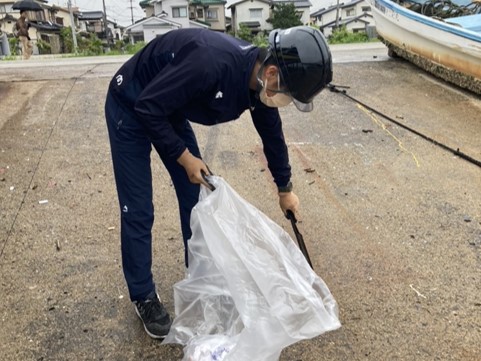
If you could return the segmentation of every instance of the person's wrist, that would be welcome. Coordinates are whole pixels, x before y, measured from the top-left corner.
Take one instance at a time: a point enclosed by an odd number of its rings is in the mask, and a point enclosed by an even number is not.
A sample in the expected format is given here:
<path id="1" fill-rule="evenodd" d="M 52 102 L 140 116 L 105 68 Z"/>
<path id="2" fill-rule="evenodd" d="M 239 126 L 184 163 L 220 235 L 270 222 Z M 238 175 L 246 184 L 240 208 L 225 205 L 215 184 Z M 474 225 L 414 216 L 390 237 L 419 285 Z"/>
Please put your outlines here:
<path id="1" fill-rule="evenodd" d="M 293 188 L 293 185 L 291 181 L 290 181 L 284 186 L 278 186 L 278 193 L 288 193 L 292 192 Z"/>
<path id="2" fill-rule="evenodd" d="M 191 159 L 192 156 L 189 150 L 186 148 L 177 160 L 178 163 L 184 167 L 188 164 Z"/>

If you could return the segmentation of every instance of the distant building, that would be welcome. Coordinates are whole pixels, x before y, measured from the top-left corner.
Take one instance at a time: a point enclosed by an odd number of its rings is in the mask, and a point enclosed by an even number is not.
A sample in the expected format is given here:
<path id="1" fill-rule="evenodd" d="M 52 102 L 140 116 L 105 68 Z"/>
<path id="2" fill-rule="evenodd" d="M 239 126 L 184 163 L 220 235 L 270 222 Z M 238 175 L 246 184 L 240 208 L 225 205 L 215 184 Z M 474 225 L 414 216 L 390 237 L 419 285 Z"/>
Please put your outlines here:
<path id="1" fill-rule="evenodd" d="M 77 27 L 79 31 L 85 35 L 92 34 L 96 34 L 97 37 L 102 40 L 106 43 L 110 44 L 122 38 L 122 31 L 123 27 L 119 27 L 116 22 L 112 21 L 105 17 L 103 11 L 83 11 L 78 14 L 78 25 Z M 107 24 L 105 27 L 105 19 Z"/>
<path id="2" fill-rule="evenodd" d="M 226 27 L 225 4 L 224 0 L 184 0 L 141 0 L 140 5 L 144 10 L 146 17 L 125 28 L 125 34 L 128 36 L 131 43 L 142 41 L 148 42 L 157 36 L 174 29 L 185 28 L 206 28 L 217 31 L 225 32 Z"/>
<path id="3" fill-rule="evenodd" d="M 33 54 L 48 53 L 55 54 L 65 52 L 60 33 L 63 28 L 72 26 L 71 21 L 70 12 L 68 8 L 48 4 L 46 0 L 35 0 L 43 9 L 43 11 L 28 11 L 27 15 L 30 25 L 29 34 L 34 47 Z M 84 36 L 88 36 L 93 33 L 97 35 L 105 44 L 122 38 L 122 27 L 118 26 L 114 21 L 107 20 L 107 31 L 105 31 L 104 22 L 104 13 L 101 11 L 81 11 L 77 8 L 72 8 L 72 13 L 74 20 L 73 28 L 77 34 L 79 33 Z M 20 11 L 12 9 L 12 5 L 16 2 L 11 0 L 0 0 L 0 29 L 10 38 L 14 36 L 13 28 L 17 20 L 20 16 Z M 12 49 L 11 52 L 16 54 L 16 49 Z"/>
<path id="4" fill-rule="evenodd" d="M 191 0 L 189 4 L 189 16 L 190 20 L 192 20 L 203 23 L 209 25 L 211 30 L 226 32 L 226 22 L 225 9 L 226 1 L 222 0 Z"/>
<path id="5" fill-rule="evenodd" d="M 296 12 L 302 24 L 307 25 L 310 23 L 310 10 L 311 4 L 309 0 L 238 0 L 227 7 L 231 12 L 231 28 L 235 35 L 237 34 L 241 25 L 247 26 L 254 35 L 262 31 L 269 32 L 272 28 L 272 24 L 266 21 L 272 16 L 272 11 L 276 5 L 287 4 L 292 4 L 296 7 Z"/>
<path id="6" fill-rule="evenodd" d="M 322 8 L 312 13 L 311 14 L 311 24 L 319 27 L 325 36 L 330 36 L 337 25 L 340 26 L 346 26 L 347 30 L 351 32 L 368 32 L 368 29 L 375 26 L 374 20 L 371 13 L 371 5 L 364 0 L 351 0 L 353 1 L 339 3 L 339 12 L 337 9 L 338 5 L 335 3 L 325 8 Z M 336 21 L 337 14 L 339 14 L 339 19 Z"/>
<path id="7" fill-rule="evenodd" d="M 272 30 L 272 25 L 266 21 L 271 15 L 271 0 L 240 0 L 233 3 L 227 8 L 231 10 L 231 28 L 235 35 L 237 35 L 241 25 L 247 26 L 255 34 L 261 31 Z"/>

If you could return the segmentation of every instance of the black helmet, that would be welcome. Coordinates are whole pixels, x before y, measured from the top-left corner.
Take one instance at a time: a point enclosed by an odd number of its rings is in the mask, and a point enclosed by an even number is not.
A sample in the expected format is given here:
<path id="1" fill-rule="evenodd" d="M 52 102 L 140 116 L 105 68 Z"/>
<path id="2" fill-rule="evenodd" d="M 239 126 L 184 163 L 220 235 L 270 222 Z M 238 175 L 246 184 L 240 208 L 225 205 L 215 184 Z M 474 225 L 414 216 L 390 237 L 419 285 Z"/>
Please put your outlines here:
<path id="1" fill-rule="evenodd" d="M 332 61 L 331 54 L 326 41 L 324 37 L 320 31 L 307 26 L 298 26 L 287 29 L 276 29 L 271 32 L 269 36 L 269 49 L 280 70 L 281 79 L 287 87 L 298 109 L 302 111 L 312 111 L 312 99 L 332 81 Z"/>

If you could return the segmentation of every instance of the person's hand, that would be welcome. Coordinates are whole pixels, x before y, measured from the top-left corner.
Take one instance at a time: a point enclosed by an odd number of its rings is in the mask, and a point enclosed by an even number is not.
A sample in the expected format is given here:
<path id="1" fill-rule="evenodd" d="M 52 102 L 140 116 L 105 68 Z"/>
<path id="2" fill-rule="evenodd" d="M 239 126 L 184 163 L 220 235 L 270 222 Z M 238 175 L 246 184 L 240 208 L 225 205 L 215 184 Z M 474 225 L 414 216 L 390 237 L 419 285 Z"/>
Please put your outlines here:
<path id="1" fill-rule="evenodd" d="M 280 192 L 278 193 L 279 197 L 279 202 L 282 212 L 286 215 L 288 210 L 292 211 L 296 219 L 299 219 L 299 203 L 300 205 L 299 199 L 295 193 L 291 191 L 292 192 Z"/>
<path id="2" fill-rule="evenodd" d="M 187 148 L 177 160 L 178 163 L 183 166 L 191 183 L 198 184 L 202 184 L 209 188 L 210 187 L 206 182 L 202 176 L 202 171 L 207 175 L 211 174 L 207 166 L 201 159 L 196 157 L 192 155 Z"/>

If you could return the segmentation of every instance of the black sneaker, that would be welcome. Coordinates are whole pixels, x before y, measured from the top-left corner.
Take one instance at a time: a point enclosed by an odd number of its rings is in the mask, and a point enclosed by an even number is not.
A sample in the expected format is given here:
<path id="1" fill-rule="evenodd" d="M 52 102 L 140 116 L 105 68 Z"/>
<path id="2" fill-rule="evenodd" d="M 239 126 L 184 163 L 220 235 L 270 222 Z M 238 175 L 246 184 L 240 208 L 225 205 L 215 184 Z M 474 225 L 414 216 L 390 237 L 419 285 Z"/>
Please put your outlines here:
<path id="1" fill-rule="evenodd" d="M 146 332 L 150 337 L 158 339 L 163 338 L 168 334 L 172 323 L 170 316 L 167 311 L 166 311 L 157 294 L 142 301 L 134 301 L 135 309 L 137 314 L 142 321 Z"/>

